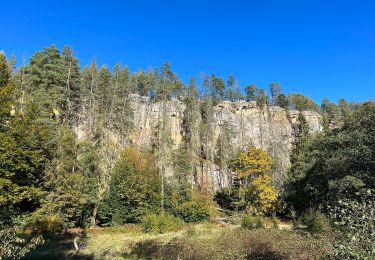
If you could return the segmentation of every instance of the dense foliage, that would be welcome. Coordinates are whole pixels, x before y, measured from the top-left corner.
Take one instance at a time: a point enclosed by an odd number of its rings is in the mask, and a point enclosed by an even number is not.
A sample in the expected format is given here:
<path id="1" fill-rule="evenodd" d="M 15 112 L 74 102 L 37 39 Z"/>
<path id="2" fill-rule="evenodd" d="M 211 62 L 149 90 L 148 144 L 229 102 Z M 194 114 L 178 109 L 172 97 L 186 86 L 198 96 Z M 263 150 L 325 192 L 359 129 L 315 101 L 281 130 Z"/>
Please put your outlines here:
<path id="1" fill-rule="evenodd" d="M 231 160 L 230 165 L 235 174 L 232 185 L 229 188 L 221 190 L 216 196 L 216 201 L 224 207 L 231 209 L 246 209 L 253 208 L 256 214 L 268 214 L 274 207 L 278 197 L 277 190 L 273 187 L 271 179 L 269 175 L 272 167 L 272 158 L 268 153 L 260 149 L 251 146 L 247 151 L 239 151 L 237 155 Z"/>
<path id="2" fill-rule="evenodd" d="M 343 254 L 354 256 L 372 256 L 373 228 L 372 215 L 363 211 L 370 208 L 373 200 L 358 199 L 354 194 L 375 188 L 375 102 L 349 103 L 342 99 L 336 104 L 324 99 L 320 107 L 308 97 L 298 93 L 282 93 L 279 83 L 271 83 L 269 92 L 252 84 L 247 86 L 244 94 L 237 79 L 230 75 L 226 81 L 215 74 L 203 75 L 199 86 L 193 78 L 186 86 L 172 69 L 168 61 L 159 69 L 133 72 L 118 63 L 112 69 L 105 65 L 99 66 L 95 60 L 81 69 L 69 46 L 60 51 L 55 45 L 35 53 L 25 65 L 15 70 L 14 59 L 7 59 L 4 53 L 0 53 L 0 257 L 19 258 L 41 241 L 39 235 L 46 237 L 64 234 L 68 228 L 103 226 L 142 222 L 147 231 L 160 233 L 180 227 L 181 221 L 192 222 L 206 221 L 215 218 L 219 205 L 221 212 L 247 211 L 249 222 L 260 220 L 262 216 L 277 212 L 285 216 L 288 211 L 294 212 L 294 216 L 305 213 L 305 224 L 313 230 L 323 230 L 324 214 L 329 213 L 328 206 L 341 212 L 330 216 L 342 224 L 340 230 L 360 239 L 342 239 Z M 276 173 L 282 171 L 274 152 L 278 145 L 274 141 L 265 150 L 233 144 L 232 135 L 228 122 L 219 122 L 219 134 L 213 128 L 216 109 L 230 101 L 244 101 L 256 104 L 264 117 L 267 112 L 272 124 L 274 106 L 282 107 L 292 127 L 294 139 L 291 157 L 291 164 L 286 185 L 275 180 Z M 150 147 L 140 147 L 139 140 L 133 139 L 136 130 L 133 102 L 136 98 L 144 102 L 159 102 L 157 121 L 150 135 Z M 168 110 L 168 105 L 176 100 L 186 108 L 181 116 L 182 140 L 178 147 L 173 146 L 170 120 L 177 115 Z M 313 135 L 304 114 L 308 109 L 322 114 L 322 132 Z M 291 109 L 298 110 L 297 123 L 291 116 Z M 17 225 L 18 216 L 26 220 L 22 225 Z M 363 223 L 358 222 L 359 214 L 363 214 Z M 218 138 L 215 144 L 211 137 L 217 134 Z M 217 181 L 210 176 L 214 171 L 217 176 Z"/>
<path id="3" fill-rule="evenodd" d="M 375 125 L 375 103 L 369 102 L 362 105 L 358 108 L 350 115 L 345 118 L 341 127 L 326 132 L 315 137 L 308 138 L 304 138 L 303 143 L 298 151 L 295 151 L 296 157 L 290 172 L 291 181 L 290 200 L 297 210 L 305 210 L 310 207 L 317 207 L 325 205 L 329 202 L 338 200 L 344 196 L 368 189 L 374 189 L 375 177 L 375 141 L 374 137 Z"/>
<path id="4" fill-rule="evenodd" d="M 132 222 L 140 222 L 143 216 L 147 213 L 151 212 L 158 213 L 161 209 L 160 186 L 160 177 L 158 169 L 155 166 L 154 160 L 150 154 L 144 154 L 132 148 L 128 148 L 124 150 L 115 166 L 108 193 L 99 210 L 99 217 L 102 224 L 112 222 L 116 224 L 120 224 Z"/>
<path id="5" fill-rule="evenodd" d="M 329 208 L 329 216 L 334 220 L 334 225 L 342 231 L 342 240 L 334 245 L 334 249 L 333 256 L 343 259 L 344 258 L 371 259 L 375 254 L 375 196 L 373 191 L 369 190 L 367 191 L 353 194 L 351 198 L 343 198 Z"/>

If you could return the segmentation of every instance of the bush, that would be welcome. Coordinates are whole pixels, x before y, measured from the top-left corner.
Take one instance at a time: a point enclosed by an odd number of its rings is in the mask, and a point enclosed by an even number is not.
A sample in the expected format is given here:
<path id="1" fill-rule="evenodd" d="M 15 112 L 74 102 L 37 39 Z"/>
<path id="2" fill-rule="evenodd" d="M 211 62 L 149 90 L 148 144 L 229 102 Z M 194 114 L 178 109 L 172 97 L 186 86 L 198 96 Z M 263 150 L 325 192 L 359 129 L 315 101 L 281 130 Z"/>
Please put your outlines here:
<path id="1" fill-rule="evenodd" d="M 155 165 L 155 159 L 152 154 L 140 152 L 137 149 L 128 147 L 124 150 L 119 159 L 116 163 L 113 172 L 108 194 L 106 194 L 105 199 L 101 203 L 98 212 L 98 217 L 101 225 L 106 225 L 111 224 L 120 225 L 126 223 L 139 223 L 144 215 L 150 212 L 156 212 L 160 209 L 161 201 L 160 190 L 161 184 L 158 169 Z"/>
<path id="2" fill-rule="evenodd" d="M 277 217 L 276 214 L 273 214 L 271 218 L 272 222 L 272 227 L 275 229 L 279 229 L 280 221 Z"/>
<path id="3" fill-rule="evenodd" d="M 256 225 L 256 221 L 253 215 L 251 214 L 247 214 L 242 218 L 241 223 L 241 227 L 247 229 L 254 229 Z"/>
<path id="4" fill-rule="evenodd" d="M 184 224 L 182 220 L 173 216 L 169 215 L 165 213 L 157 214 L 153 214 L 153 213 L 147 215 L 143 217 L 142 223 L 143 231 L 147 233 L 157 233 L 161 234 L 166 232 L 175 231 L 182 229 Z"/>
<path id="5" fill-rule="evenodd" d="M 214 213 L 214 207 L 212 199 L 209 197 L 197 193 L 192 196 L 191 200 L 185 202 L 177 206 L 174 210 L 174 215 L 182 219 L 186 222 L 193 222 L 206 221 L 210 219 Z"/>
<path id="6" fill-rule="evenodd" d="M 241 227 L 247 229 L 261 228 L 265 228 L 265 226 L 264 221 L 262 216 L 258 216 L 254 217 L 251 213 L 248 213 L 242 218 L 241 223 Z"/>
<path id="7" fill-rule="evenodd" d="M 60 215 L 56 214 L 44 214 L 39 211 L 33 213 L 30 218 L 27 222 L 24 228 L 27 233 L 33 234 L 42 235 L 47 238 L 53 238 L 58 237 L 64 234 L 67 228 L 66 222 L 64 218 Z"/>
<path id="8" fill-rule="evenodd" d="M 375 192 L 368 190 L 370 191 L 355 194 L 349 199 L 343 199 L 334 206 L 329 208 L 330 216 L 334 220 L 333 224 L 341 231 L 341 240 L 337 243 L 334 244 L 334 250 L 333 257 L 341 259 L 373 259 L 375 255 Z"/>
<path id="9" fill-rule="evenodd" d="M 330 227 L 329 221 L 325 215 L 318 211 L 309 211 L 303 215 L 302 219 L 302 223 L 306 225 L 307 226 L 307 230 L 314 233 L 322 233 L 327 231 L 331 228 Z"/>
<path id="10" fill-rule="evenodd" d="M 35 249 L 36 247 L 44 242 L 43 238 L 40 235 L 32 238 L 26 239 L 24 237 L 21 233 L 18 226 L 8 227 L 3 227 L 0 222 L 0 259 L 19 259 L 24 256 L 30 251 Z"/>
<path id="11" fill-rule="evenodd" d="M 265 227 L 264 220 L 262 216 L 256 216 L 255 221 L 255 227 L 258 228 L 264 229 Z"/>

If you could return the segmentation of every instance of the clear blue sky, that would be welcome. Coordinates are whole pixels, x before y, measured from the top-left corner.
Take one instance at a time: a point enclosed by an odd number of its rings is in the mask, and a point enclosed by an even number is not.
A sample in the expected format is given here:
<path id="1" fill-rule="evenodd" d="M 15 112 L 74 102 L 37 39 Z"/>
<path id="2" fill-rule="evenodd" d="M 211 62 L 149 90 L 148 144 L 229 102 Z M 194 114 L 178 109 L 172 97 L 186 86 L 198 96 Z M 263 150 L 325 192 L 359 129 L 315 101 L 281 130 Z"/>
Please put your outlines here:
<path id="1" fill-rule="evenodd" d="M 242 1 L 177 1 L 25 1 L 2 1 L 0 20 L 0 48 L 8 54 L 15 54 L 20 65 L 22 56 L 28 58 L 36 51 L 53 44 L 61 48 L 65 45 L 71 46 L 80 60 L 80 64 L 86 64 L 95 56 L 100 64 L 105 63 L 112 67 L 117 61 L 128 65 L 133 72 L 138 68 L 159 67 L 166 61 L 170 61 L 173 69 L 186 83 L 191 76 L 199 77 L 201 73 L 209 74 L 214 73 L 225 78 L 231 74 L 235 75 L 243 87 L 250 83 L 254 83 L 259 87 L 268 87 L 269 82 L 279 82 L 285 92 L 301 92 L 319 102 L 326 96 L 334 101 L 341 97 L 361 101 L 375 98 L 375 1 L 316 0 Z"/>

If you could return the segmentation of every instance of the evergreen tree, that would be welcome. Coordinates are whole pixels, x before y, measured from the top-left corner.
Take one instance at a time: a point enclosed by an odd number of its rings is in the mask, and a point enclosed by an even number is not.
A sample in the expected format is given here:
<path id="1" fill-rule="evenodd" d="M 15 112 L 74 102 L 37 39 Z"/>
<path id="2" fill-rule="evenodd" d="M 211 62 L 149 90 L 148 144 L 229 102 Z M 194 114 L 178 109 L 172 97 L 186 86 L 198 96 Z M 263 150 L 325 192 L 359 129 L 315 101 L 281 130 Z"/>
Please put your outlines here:
<path id="1" fill-rule="evenodd" d="M 17 93 L 15 84 L 11 80 L 11 72 L 12 74 L 10 63 L 6 58 L 5 54 L 2 52 L 0 52 L 0 130 L 5 127 L 6 122 L 8 122 L 11 116 L 11 111 L 15 104 L 15 98 Z"/>
<path id="2" fill-rule="evenodd" d="M 282 93 L 278 95 L 276 101 L 275 105 L 277 105 L 285 109 L 289 109 L 289 100 L 287 96 L 284 94 Z"/>
<path id="3" fill-rule="evenodd" d="M 111 126 L 118 131 L 121 135 L 124 140 L 126 135 L 130 132 L 133 127 L 133 110 L 131 106 L 130 91 L 130 76 L 129 72 L 127 68 L 121 69 L 121 65 L 117 64 L 114 69 L 113 81 L 114 81 L 113 85 L 114 91 L 113 99 L 112 101 L 113 105 L 111 115 L 112 121 Z"/>
<path id="4" fill-rule="evenodd" d="M 154 157 L 150 154 L 144 154 L 133 148 L 126 148 L 121 155 L 115 166 L 112 177 L 108 195 L 104 200 L 99 211 L 99 220 L 104 221 L 109 221 L 113 224 L 118 224 L 139 222 L 146 213 L 159 213 L 161 201 L 160 192 L 161 186 L 158 169 L 155 166 Z"/>
<path id="5" fill-rule="evenodd" d="M 173 177 L 171 183 L 173 185 L 173 189 L 177 191 L 180 198 L 188 199 L 190 195 L 191 191 L 191 177 L 192 167 L 189 153 L 187 148 L 185 145 L 181 145 L 174 154 L 173 159 L 174 176 Z"/>
<path id="6" fill-rule="evenodd" d="M 262 108 L 267 105 L 268 105 L 268 101 L 269 101 L 268 97 L 264 89 L 260 89 L 262 90 L 259 90 L 257 95 L 256 98 L 257 105 L 261 108 Z"/>
<path id="7" fill-rule="evenodd" d="M 349 105 L 347 101 L 343 98 L 341 98 L 340 100 L 339 98 L 338 104 L 341 114 L 341 116 L 344 118 L 342 119 L 347 119 L 351 114 L 351 110 Z"/>
<path id="8" fill-rule="evenodd" d="M 80 104 L 81 102 L 80 115 L 81 116 L 80 120 L 88 123 L 88 127 L 90 134 L 96 133 L 97 124 L 96 126 L 97 117 L 96 108 L 97 104 L 96 99 L 96 95 L 98 83 L 99 69 L 95 59 L 94 58 L 90 65 L 85 67 L 83 71 L 81 76 L 82 78 L 80 94 Z"/>
<path id="9" fill-rule="evenodd" d="M 78 120 L 77 116 L 80 108 L 80 96 L 81 80 L 80 69 L 78 64 L 78 60 L 73 56 L 73 51 L 67 46 L 65 46 L 62 51 L 61 57 L 63 65 L 64 72 L 66 79 L 67 114 L 68 119 L 71 123 L 76 124 Z"/>
<path id="10" fill-rule="evenodd" d="M 80 223 L 81 223 L 82 209 L 86 202 L 84 195 L 82 192 L 83 184 L 83 177 L 78 167 L 77 154 L 76 135 L 68 126 L 64 125 L 59 130 L 57 138 L 56 151 L 53 158 L 48 164 L 45 174 L 46 181 L 45 186 L 47 192 L 46 196 L 42 201 L 42 207 L 34 213 L 34 219 L 43 218 L 47 220 L 55 216 L 62 220 L 63 225 L 72 227 Z"/>
<path id="11" fill-rule="evenodd" d="M 10 222 L 15 215 L 34 210 L 38 204 L 42 194 L 42 190 L 43 176 L 46 162 L 51 158 L 55 139 L 53 125 L 40 120 L 40 112 L 34 104 L 30 103 L 22 113 L 18 109 L 19 105 L 17 101 L 18 97 L 17 88 L 11 77 L 11 70 L 10 63 L 6 58 L 4 54 L 0 52 L 0 64 L 1 76 L 0 81 L 3 85 L 0 86 L 0 190 L 0 221 Z"/>
<path id="12" fill-rule="evenodd" d="M 236 82 L 234 76 L 229 76 L 228 80 L 227 81 L 227 88 L 226 97 L 228 100 L 232 102 L 235 101 L 236 97 L 235 89 L 236 85 L 235 87 Z"/>
<path id="13" fill-rule="evenodd" d="M 98 211 L 99 201 L 100 175 L 99 162 L 100 158 L 92 142 L 85 141 L 79 144 L 78 155 L 78 165 L 81 172 L 82 172 L 83 178 L 82 182 L 83 188 L 82 192 L 85 199 L 86 207 L 88 213 L 84 212 L 90 220 L 89 219 L 90 226 L 96 226 L 97 209 Z M 85 219 L 82 221 L 87 222 L 87 220 Z"/>
<path id="14" fill-rule="evenodd" d="M 200 165 L 201 171 L 200 180 L 201 190 L 204 192 L 208 192 L 213 188 L 213 183 L 209 183 L 210 178 L 209 173 L 213 171 L 213 161 L 214 149 L 213 151 L 214 145 L 211 139 L 213 128 L 212 130 L 213 116 L 214 107 L 213 100 L 209 96 L 205 96 L 201 102 L 200 106 L 201 114 L 200 131 L 199 129 L 200 137 Z"/>
<path id="15" fill-rule="evenodd" d="M 299 93 L 295 93 L 297 94 L 289 94 L 289 98 L 290 104 L 292 108 L 300 111 L 310 110 L 315 111 L 319 111 L 319 106 L 312 100 L 310 98 L 303 95 Z"/>
<path id="16" fill-rule="evenodd" d="M 100 127 L 104 127 L 109 125 L 111 118 L 110 112 L 113 92 L 112 94 L 112 77 L 111 73 L 105 65 L 100 68 L 98 76 L 97 87 L 96 92 L 94 92 L 95 98 L 95 107 L 96 115 L 97 119 L 96 120 L 96 124 Z"/>
<path id="17" fill-rule="evenodd" d="M 34 102 L 35 102 L 40 106 L 43 118 L 50 118 L 54 116 L 59 116 L 66 117 L 68 113 L 68 97 L 66 89 L 67 89 L 67 79 L 65 74 L 64 63 L 59 51 L 56 46 L 52 45 L 51 47 L 43 49 L 42 51 L 38 52 L 31 57 L 29 65 L 26 68 L 26 84 L 28 85 L 29 93 Z"/>
<path id="18" fill-rule="evenodd" d="M 191 179 L 191 185 L 197 181 L 197 167 L 199 159 L 199 144 L 200 146 L 199 126 L 200 122 L 199 97 L 198 91 L 195 82 L 195 78 L 191 78 L 189 86 L 187 92 L 187 96 L 184 101 L 186 107 L 183 114 L 183 119 L 182 123 L 184 143 L 185 143 L 189 152 L 189 158 L 192 164 Z"/>
<path id="19" fill-rule="evenodd" d="M 340 127 L 329 132 L 324 135 L 319 135 L 307 142 L 298 152 L 298 156 L 292 161 L 291 174 L 291 186 L 289 194 L 289 202 L 297 209 L 302 211 L 310 207 L 317 208 L 329 202 L 333 202 L 346 197 L 351 197 L 358 192 L 364 191 L 368 189 L 374 189 L 374 153 L 375 141 L 373 133 L 375 130 L 375 107 L 374 102 L 367 102 L 353 112 L 353 115 Z"/>
<path id="20" fill-rule="evenodd" d="M 223 79 L 224 78 L 219 78 L 215 77 L 214 82 L 215 91 L 215 95 L 216 99 L 220 101 L 224 100 L 225 90 L 225 83 Z"/>
<path id="21" fill-rule="evenodd" d="M 307 121 L 304 115 L 300 112 L 298 115 L 297 121 L 297 125 L 295 127 L 295 137 L 294 144 L 291 156 L 291 162 L 294 162 L 304 148 L 308 141 L 310 137 L 309 130 L 309 126 Z"/>
<path id="22" fill-rule="evenodd" d="M 221 188 L 224 188 L 225 184 L 231 184 L 232 181 L 230 177 L 231 177 L 229 172 L 228 171 L 228 167 L 232 152 L 233 151 L 230 140 L 230 135 L 228 126 L 227 122 L 223 122 L 225 123 L 221 126 L 221 130 L 216 144 L 214 161 L 215 163 L 218 167 L 219 171 L 218 175 L 219 179 L 218 181 Z"/>
<path id="23" fill-rule="evenodd" d="M 175 89 L 176 77 L 171 70 L 169 61 L 168 63 L 167 61 L 166 63 L 162 65 L 160 77 L 157 84 L 156 90 L 156 94 L 157 98 L 163 101 L 169 100 L 172 96 L 174 92 Z"/>
<path id="24" fill-rule="evenodd" d="M 256 96 L 259 90 L 258 89 L 254 84 L 252 84 L 248 85 L 245 89 L 246 95 L 246 101 L 256 101 Z"/>
<path id="25" fill-rule="evenodd" d="M 11 76 L 12 70 L 10 61 L 8 61 L 6 57 L 4 52 L 0 51 L 0 87 L 4 87 L 5 86 L 9 83 Z"/>

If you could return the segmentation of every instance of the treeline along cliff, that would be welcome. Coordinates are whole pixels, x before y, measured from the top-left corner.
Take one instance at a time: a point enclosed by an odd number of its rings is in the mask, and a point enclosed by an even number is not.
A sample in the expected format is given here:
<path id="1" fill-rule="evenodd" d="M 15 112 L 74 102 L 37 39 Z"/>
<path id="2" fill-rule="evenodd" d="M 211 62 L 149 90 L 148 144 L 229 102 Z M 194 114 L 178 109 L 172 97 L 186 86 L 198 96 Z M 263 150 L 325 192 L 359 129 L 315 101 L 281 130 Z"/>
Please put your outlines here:
<path id="1" fill-rule="evenodd" d="M 128 68 L 118 64 L 111 69 L 105 65 L 99 66 L 95 60 L 81 69 L 70 47 L 64 47 L 61 52 L 54 45 L 34 54 L 28 63 L 15 70 L 11 69 L 12 81 L 17 88 L 14 94 L 18 101 L 11 105 L 13 116 L 24 113 L 32 105 L 37 110 L 38 116 L 56 126 L 66 125 L 72 128 L 77 135 L 77 142 L 87 140 L 94 143 L 100 154 L 100 167 L 104 175 L 109 176 L 119 153 L 125 146 L 130 145 L 153 151 L 157 156 L 157 162 L 165 178 L 173 175 L 180 160 L 187 159 L 190 163 L 188 172 L 192 185 L 199 185 L 211 191 L 227 185 L 231 180 L 231 173 L 228 167 L 229 160 L 234 153 L 251 145 L 266 150 L 274 158 L 273 181 L 281 188 L 287 170 L 290 164 L 289 158 L 298 129 L 298 120 L 300 113 L 308 123 L 311 133 L 321 131 L 323 122 L 319 106 L 310 99 L 300 94 L 283 94 L 278 83 L 270 83 L 270 94 L 252 84 L 248 85 L 243 93 L 237 80 L 232 75 L 226 80 L 213 74 L 202 76 L 200 86 L 196 85 L 194 77 L 186 86 L 171 69 L 168 61 L 160 69 L 130 72 Z M 15 60 L 9 60 L 10 67 Z"/>
<path id="2" fill-rule="evenodd" d="M 286 109 L 276 105 L 265 104 L 264 106 L 259 106 L 256 101 L 220 101 L 215 104 L 209 104 L 209 121 L 206 121 L 204 107 L 206 100 L 197 99 L 194 107 L 186 103 L 191 101 L 188 97 L 172 98 L 164 102 L 153 97 L 130 94 L 127 100 L 132 114 L 128 123 L 132 126 L 126 134 L 122 134 L 123 129 L 115 130 L 115 125 L 120 124 L 112 119 L 107 127 L 102 129 L 104 137 L 109 139 L 104 145 L 115 145 L 118 152 L 128 144 L 147 149 L 165 149 L 159 161 L 160 167 L 164 167 L 166 177 L 173 175 L 176 156 L 180 156 L 187 152 L 189 153 L 189 160 L 192 164 L 191 173 L 191 180 L 194 185 L 206 185 L 214 190 L 221 187 L 227 186 L 231 175 L 228 165 L 230 157 L 239 149 L 245 149 L 252 145 L 267 151 L 272 155 L 277 166 L 272 177 L 280 188 L 286 177 L 286 173 L 290 165 L 290 156 L 297 129 L 299 112 L 305 117 L 308 123 L 310 133 L 322 131 L 322 116 L 315 111 L 309 110 L 300 111 Z M 79 140 L 83 140 L 93 138 L 92 121 L 93 119 L 89 112 L 85 113 L 81 112 L 77 115 L 81 118 L 75 128 Z M 223 166 L 222 159 L 227 160 Z"/>

